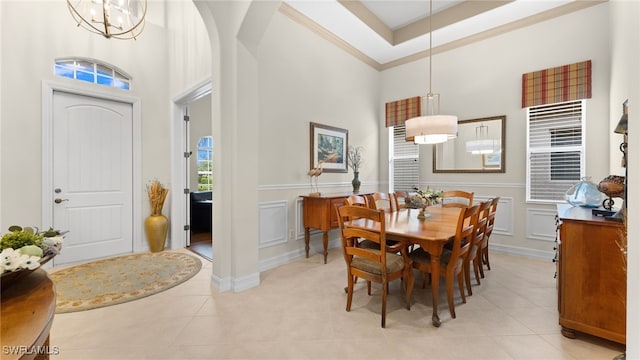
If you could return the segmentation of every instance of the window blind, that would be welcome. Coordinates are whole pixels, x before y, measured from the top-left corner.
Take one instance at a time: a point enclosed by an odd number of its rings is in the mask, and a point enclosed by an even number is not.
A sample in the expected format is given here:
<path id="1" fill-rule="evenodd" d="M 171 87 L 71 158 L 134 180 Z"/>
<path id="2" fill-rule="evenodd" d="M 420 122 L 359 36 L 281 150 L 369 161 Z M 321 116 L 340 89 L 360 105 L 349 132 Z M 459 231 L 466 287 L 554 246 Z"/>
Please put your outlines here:
<path id="1" fill-rule="evenodd" d="M 565 192 L 584 176 L 584 143 L 583 139 L 584 127 L 584 100 L 580 100 L 547 105 L 537 106 L 528 108 L 527 115 L 527 201 L 563 201 Z"/>
<path id="2" fill-rule="evenodd" d="M 412 142 L 405 141 L 405 125 L 397 125 L 393 127 L 393 150 L 392 161 L 393 177 L 392 191 L 411 191 L 419 184 L 419 146 Z"/>

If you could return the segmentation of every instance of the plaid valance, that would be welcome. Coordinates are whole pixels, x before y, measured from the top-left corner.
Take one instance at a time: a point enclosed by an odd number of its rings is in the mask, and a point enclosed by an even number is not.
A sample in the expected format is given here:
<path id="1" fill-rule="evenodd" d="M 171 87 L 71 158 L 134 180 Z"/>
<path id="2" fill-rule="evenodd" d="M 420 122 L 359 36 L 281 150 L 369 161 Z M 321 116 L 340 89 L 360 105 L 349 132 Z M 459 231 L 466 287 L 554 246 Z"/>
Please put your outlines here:
<path id="1" fill-rule="evenodd" d="M 408 119 L 422 115 L 421 114 L 421 100 L 420 96 L 405 99 L 386 103 L 385 105 L 386 111 L 386 127 L 401 125 Z"/>
<path id="2" fill-rule="evenodd" d="M 522 108 L 527 107 L 567 101 L 591 98 L 592 94 L 591 77 L 591 60 L 528 73 L 522 75 Z"/>

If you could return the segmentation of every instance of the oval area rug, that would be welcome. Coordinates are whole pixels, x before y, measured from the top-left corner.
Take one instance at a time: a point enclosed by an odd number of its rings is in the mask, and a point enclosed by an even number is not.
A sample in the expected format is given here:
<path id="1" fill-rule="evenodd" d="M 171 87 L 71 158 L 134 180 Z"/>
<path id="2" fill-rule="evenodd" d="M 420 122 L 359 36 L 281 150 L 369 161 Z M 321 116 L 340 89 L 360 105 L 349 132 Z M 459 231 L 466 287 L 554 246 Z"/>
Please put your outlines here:
<path id="1" fill-rule="evenodd" d="M 189 279 L 200 271 L 202 264 L 198 258 L 184 253 L 164 251 L 163 252 L 134 254 L 99 260 L 77 265 L 55 271 L 49 274 L 55 285 L 57 298 L 56 305 L 56 313 L 65 313 L 86 310 L 118 304 L 138 299 L 161 292 L 177 285 Z"/>

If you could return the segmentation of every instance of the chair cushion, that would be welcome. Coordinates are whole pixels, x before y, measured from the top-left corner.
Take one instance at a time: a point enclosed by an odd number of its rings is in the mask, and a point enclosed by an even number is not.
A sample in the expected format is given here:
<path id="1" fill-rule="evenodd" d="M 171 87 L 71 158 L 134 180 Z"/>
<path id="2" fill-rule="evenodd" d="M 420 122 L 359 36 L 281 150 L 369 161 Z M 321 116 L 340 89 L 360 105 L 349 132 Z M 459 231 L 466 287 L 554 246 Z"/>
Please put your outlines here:
<path id="1" fill-rule="evenodd" d="M 367 249 L 378 250 L 380 249 L 380 244 L 377 243 L 373 241 L 365 239 L 362 239 L 358 244 L 359 247 Z"/>
<path id="2" fill-rule="evenodd" d="M 453 245 L 453 243 L 451 242 L 447 242 L 449 243 L 445 244 L 443 248 L 446 250 L 452 251 Z M 464 247 L 468 242 L 465 237 L 463 240 L 462 238 L 461 246 Z"/>
<path id="3" fill-rule="evenodd" d="M 377 243 L 373 241 L 365 239 L 363 239 L 359 241 L 358 246 L 362 248 L 378 250 L 380 249 L 380 245 Z M 397 241 L 389 240 L 387 240 L 386 243 L 387 246 L 393 246 L 397 244 Z"/>
<path id="4" fill-rule="evenodd" d="M 431 260 L 430 254 L 425 251 L 421 248 L 417 248 L 409 254 L 409 259 L 413 262 L 430 264 Z M 447 264 L 450 260 L 452 253 L 450 250 L 444 249 L 440 259 L 441 264 Z"/>
<path id="5" fill-rule="evenodd" d="M 352 259 L 351 266 L 361 270 L 367 272 L 379 275 L 383 274 L 382 273 L 381 268 L 381 264 L 375 261 L 357 256 Z M 390 253 L 386 253 L 386 257 L 387 273 L 391 273 L 395 272 L 400 271 L 404 268 L 404 262 L 402 256 L 397 254 Z M 379 253 L 379 250 L 374 252 Z"/>

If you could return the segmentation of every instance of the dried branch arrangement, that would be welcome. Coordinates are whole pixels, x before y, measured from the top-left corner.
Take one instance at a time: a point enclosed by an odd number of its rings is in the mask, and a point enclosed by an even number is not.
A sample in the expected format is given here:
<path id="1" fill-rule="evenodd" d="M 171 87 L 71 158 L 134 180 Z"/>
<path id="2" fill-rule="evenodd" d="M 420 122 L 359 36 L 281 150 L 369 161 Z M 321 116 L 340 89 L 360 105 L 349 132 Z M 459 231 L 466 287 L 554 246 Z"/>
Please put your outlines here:
<path id="1" fill-rule="evenodd" d="M 150 184 L 147 185 L 147 191 L 149 198 L 151 210 L 151 213 L 155 215 L 161 214 L 166 197 L 168 193 L 168 188 L 164 186 L 157 180 L 153 180 Z"/>
<path id="2" fill-rule="evenodd" d="M 349 146 L 348 155 L 348 163 L 349 167 L 351 167 L 354 172 L 358 172 L 363 160 L 362 158 L 362 154 L 364 150 L 365 149 L 361 146 L 357 147 L 353 146 Z"/>

